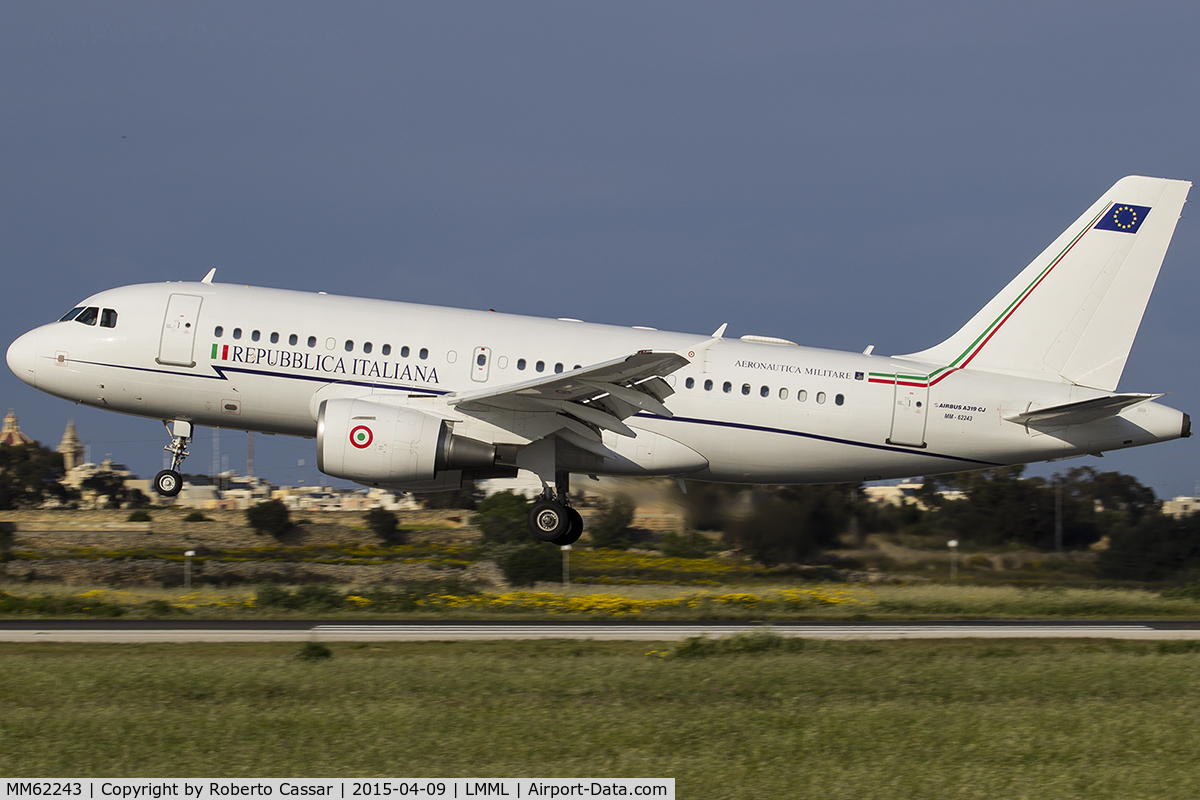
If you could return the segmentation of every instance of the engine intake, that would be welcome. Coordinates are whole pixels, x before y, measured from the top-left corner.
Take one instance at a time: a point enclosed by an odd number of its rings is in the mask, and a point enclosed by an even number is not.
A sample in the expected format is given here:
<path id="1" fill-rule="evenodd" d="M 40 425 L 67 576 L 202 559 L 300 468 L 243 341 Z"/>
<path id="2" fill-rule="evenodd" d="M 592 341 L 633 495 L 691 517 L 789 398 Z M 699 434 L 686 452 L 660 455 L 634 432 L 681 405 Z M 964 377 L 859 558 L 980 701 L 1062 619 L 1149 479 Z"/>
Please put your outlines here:
<path id="1" fill-rule="evenodd" d="M 497 445 L 454 435 L 445 421 L 419 411 L 357 399 L 332 399 L 322 403 L 318 412 L 317 443 L 318 468 L 325 474 L 358 482 L 378 484 L 399 484 L 433 480 L 438 472 L 492 468 L 497 462 Z"/>

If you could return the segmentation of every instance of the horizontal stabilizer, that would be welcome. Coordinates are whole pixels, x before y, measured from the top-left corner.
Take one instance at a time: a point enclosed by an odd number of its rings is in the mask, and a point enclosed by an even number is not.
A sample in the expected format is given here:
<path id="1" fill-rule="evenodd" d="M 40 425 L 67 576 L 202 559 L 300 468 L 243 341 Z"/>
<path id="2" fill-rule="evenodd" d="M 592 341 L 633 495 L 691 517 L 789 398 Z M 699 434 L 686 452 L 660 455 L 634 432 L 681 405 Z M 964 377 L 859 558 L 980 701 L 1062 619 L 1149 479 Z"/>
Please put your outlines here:
<path id="1" fill-rule="evenodd" d="M 1037 409 L 1006 417 L 1010 421 L 1037 427 L 1062 427 L 1093 422 L 1119 414 L 1122 410 L 1164 396 L 1160 394 L 1118 394 L 1105 397 Z"/>

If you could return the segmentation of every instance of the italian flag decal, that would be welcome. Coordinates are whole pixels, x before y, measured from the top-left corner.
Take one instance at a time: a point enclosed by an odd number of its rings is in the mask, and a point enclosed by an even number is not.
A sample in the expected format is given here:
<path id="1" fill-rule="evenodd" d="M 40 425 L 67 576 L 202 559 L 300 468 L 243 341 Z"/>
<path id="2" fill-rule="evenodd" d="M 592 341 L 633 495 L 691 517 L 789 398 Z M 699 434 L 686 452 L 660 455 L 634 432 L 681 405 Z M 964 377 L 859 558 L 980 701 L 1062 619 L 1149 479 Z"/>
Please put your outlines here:
<path id="1" fill-rule="evenodd" d="M 372 431 L 367 426 L 359 425 L 352 429 L 350 433 L 350 441 L 353 446 L 359 449 L 364 449 L 372 443 L 373 439 Z"/>

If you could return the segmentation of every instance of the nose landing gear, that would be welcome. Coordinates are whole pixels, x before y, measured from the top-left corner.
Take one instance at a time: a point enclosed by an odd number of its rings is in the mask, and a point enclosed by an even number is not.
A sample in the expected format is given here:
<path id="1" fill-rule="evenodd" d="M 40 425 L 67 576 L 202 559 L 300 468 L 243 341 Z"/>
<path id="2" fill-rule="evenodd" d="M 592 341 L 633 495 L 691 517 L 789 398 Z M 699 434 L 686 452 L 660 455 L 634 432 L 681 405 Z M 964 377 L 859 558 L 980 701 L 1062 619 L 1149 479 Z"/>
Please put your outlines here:
<path id="1" fill-rule="evenodd" d="M 163 448 L 172 455 L 172 461 L 170 469 L 161 470 L 155 477 L 153 483 L 155 489 L 162 497 L 174 497 L 179 493 L 182 487 L 182 478 L 179 469 L 184 459 L 189 455 L 187 445 L 192 436 L 192 426 L 190 422 L 177 420 L 172 423 L 163 420 L 171 435 L 171 443 Z"/>

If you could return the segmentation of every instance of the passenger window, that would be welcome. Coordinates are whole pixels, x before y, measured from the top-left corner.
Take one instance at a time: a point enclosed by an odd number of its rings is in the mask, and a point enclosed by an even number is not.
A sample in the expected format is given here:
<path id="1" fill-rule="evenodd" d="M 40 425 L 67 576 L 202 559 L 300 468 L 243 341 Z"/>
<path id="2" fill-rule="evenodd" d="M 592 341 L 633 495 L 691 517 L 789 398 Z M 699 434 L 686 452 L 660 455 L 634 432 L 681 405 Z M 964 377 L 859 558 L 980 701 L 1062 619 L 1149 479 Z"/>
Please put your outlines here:
<path id="1" fill-rule="evenodd" d="M 238 328 L 235 328 L 232 335 L 235 340 L 240 340 L 242 333 L 242 329 Z"/>
<path id="2" fill-rule="evenodd" d="M 486 363 L 486 355 L 480 353 L 477 358 L 477 366 L 484 366 Z"/>
<path id="3" fill-rule="evenodd" d="M 83 309 L 83 307 L 75 307 L 68 312 L 59 319 L 59 321 L 69 321 L 75 318 Z"/>
<path id="4" fill-rule="evenodd" d="M 251 336 L 251 340 L 256 342 L 260 340 L 261 336 L 261 332 L 258 330 L 253 330 Z"/>
<path id="5" fill-rule="evenodd" d="M 540 373 L 544 371 L 545 367 L 545 363 L 542 361 L 538 361 L 535 366 L 535 370 Z"/>
<path id="6" fill-rule="evenodd" d="M 402 346 L 400 353 L 401 357 L 408 358 L 410 353 L 410 348 L 407 346 Z"/>
<path id="7" fill-rule="evenodd" d="M 779 399 L 784 400 L 788 399 L 789 392 L 787 388 L 781 388 L 779 391 Z"/>
<path id="8" fill-rule="evenodd" d="M 843 405 L 845 399 L 843 394 L 837 394 L 835 397 L 835 404 L 839 406 Z"/>
<path id="9" fill-rule="evenodd" d="M 798 392 L 797 397 L 798 401 L 803 402 L 807 401 L 807 391 L 802 389 Z"/>
<path id="10" fill-rule="evenodd" d="M 713 381 L 710 379 L 706 379 L 704 383 L 704 387 L 705 391 L 711 391 L 713 387 Z"/>
<path id="11" fill-rule="evenodd" d="M 363 345 L 363 352 L 368 354 L 372 352 L 373 347 L 371 342 L 365 342 Z"/>
<path id="12" fill-rule="evenodd" d="M 101 313 L 100 324 L 101 327 L 112 328 L 116 328 L 117 316 L 117 312 L 112 309 L 103 309 Z"/>
<path id="13" fill-rule="evenodd" d="M 723 383 L 722 389 L 724 393 L 730 393 L 732 388 L 731 382 L 727 381 Z"/>
<path id="14" fill-rule="evenodd" d="M 354 348 L 354 344 L 353 340 L 346 340 L 344 347 L 347 352 L 352 352 Z"/>
<path id="15" fill-rule="evenodd" d="M 760 387 L 760 396 L 764 398 L 768 397 L 770 393 L 769 387 L 765 385 Z"/>
<path id="16" fill-rule="evenodd" d="M 691 389 L 695 387 L 695 382 L 694 378 L 690 377 L 685 380 L 685 386 L 687 389 Z"/>
<path id="17" fill-rule="evenodd" d="M 816 402 L 819 404 L 823 404 L 826 399 L 826 394 L 823 392 L 818 392 L 816 396 Z"/>
<path id="18" fill-rule="evenodd" d="M 563 363 L 556 363 L 554 367 L 554 372 L 557 374 L 563 372 Z"/>
<path id="19" fill-rule="evenodd" d="M 517 370 L 521 371 L 525 370 L 526 366 L 526 361 L 523 357 L 517 360 Z"/>
<path id="20" fill-rule="evenodd" d="M 746 383 L 747 384 L 743 384 L 741 391 L 743 395 L 749 395 L 751 389 L 750 384 Z"/>
<path id="21" fill-rule="evenodd" d="M 216 326 L 214 330 L 214 337 L 219 338 L 223 336 L 223 326 Z"/>
<path id="22" fill-rule="evenodd" d="M 309 336 L 307 340 L 307 346 L 310 348 L 316 348 L 317 340 L 315 336 Z"/>
<path id="23" fill-rule="evenodd" d="M 94 326 L 98 320 L 99 310 L 97 307 L 88 307 L 75 318 L 75 321 L 85 325 Z"/>
<path id="24" fill-rule="evenodd" d="M 288 340 L 289 344 L 295 346 L 298 342 L 298 336 L 294 333 L 290 335 Z"/>
<path id="25" fill-rule="evenodd" d="M 419 352 L 419 358 L 423 360 L 428 358 L 428 348 L 422 348 Z"/>
<path id="26" fill-rule="evenodd" d="M 390 344 L 385 344 L 381 349 L 382 355 L 387 356 L 391 354 L 391 348 Z"/>
<path id="27" fill-rule="evenodd" d="M 270 343 L 274 344 L 278 343 L 280 337 L 278 332 L 272 332 L 270 335 Z"/>

